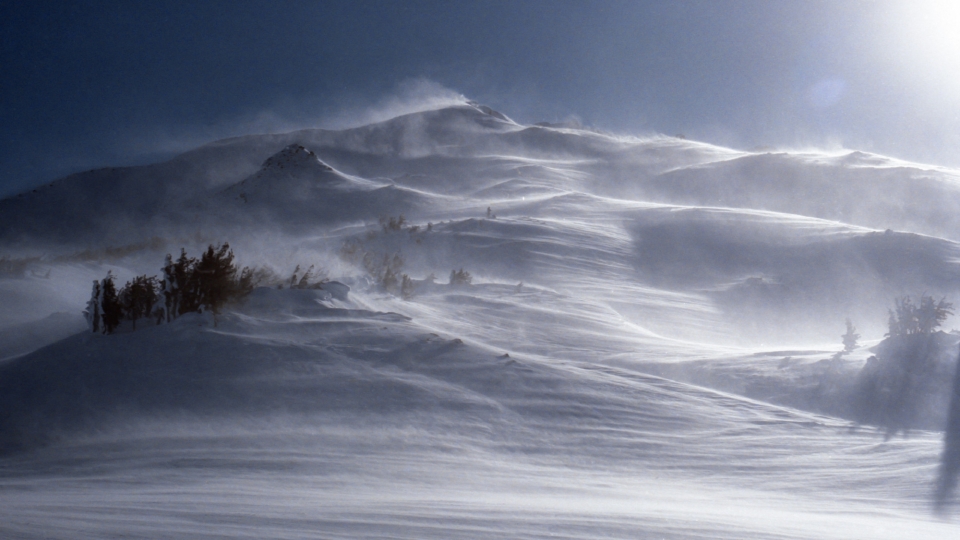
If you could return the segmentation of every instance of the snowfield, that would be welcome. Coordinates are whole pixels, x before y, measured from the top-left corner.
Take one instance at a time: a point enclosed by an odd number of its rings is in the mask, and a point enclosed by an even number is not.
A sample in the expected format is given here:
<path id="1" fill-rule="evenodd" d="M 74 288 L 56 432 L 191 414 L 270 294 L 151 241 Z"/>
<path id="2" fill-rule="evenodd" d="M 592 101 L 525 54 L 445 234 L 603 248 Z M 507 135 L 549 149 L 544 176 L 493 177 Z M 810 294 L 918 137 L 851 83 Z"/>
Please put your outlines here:
<path id="1" fill-rule="evenodd" d="M 960 172 L 858 152 L 744 152 L 669 137 L 627 138 L 572 126 L 522 125 L 484 106 L 469 102 L 342 131 L 312 130 L 220 140 L 157 165 L 90 171 L 0 202 L 0 538 L 465 538 L 847 539 L 955 538 L 960 532 L 948 503 L 940 516 L 931 510 L 944 446 L 939 411 L 916 419 L 906 437 L 856 422 L 856 378 L 884 333 L 893 298 L 921 293 L 956 301 L 960 283 Z M 166 325 L 141 324 L 107 335 L 89 333 L 81 315 L 94 279 L 158 274 L 165 253 L 196 252 L 227 240 L 242 264 L 267 269 L 286 281 L 296 266 L 319 265 L 334 282 L 320 289 L 261 287 L 220 315 L 187 314 Z M 404 296 L 377 283 L 375 266 L 396 256 L 412 287 Z M 864 334 L 857 351 L 837 356 L 847 317 Z M 463 268 L 473 276 L 470 284 L 448 284 L 448 274 Z"/>

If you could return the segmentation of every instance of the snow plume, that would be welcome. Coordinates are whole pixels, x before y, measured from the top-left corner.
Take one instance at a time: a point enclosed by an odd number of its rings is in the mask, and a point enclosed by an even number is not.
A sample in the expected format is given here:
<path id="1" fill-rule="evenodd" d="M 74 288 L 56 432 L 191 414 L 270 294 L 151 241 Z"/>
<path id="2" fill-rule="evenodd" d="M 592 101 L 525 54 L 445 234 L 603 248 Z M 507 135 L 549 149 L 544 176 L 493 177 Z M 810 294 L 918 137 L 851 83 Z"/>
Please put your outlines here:
<path id="1" fill-rule="evenodd" d="M 399 116 L 447 107 L 466 104 L 468 99 L 458 92 L 428 79 L 418 78 L 403 81 L 392 94 L 381 98 L 372 105 L 350 107 L 324 119 L 321 123 L 325 128 L 338 129 L 361 126 L 385 121 Z"/>
<path id="2" fill-rule="evenodd" d="M 219 139 L 253 133 L 283 133 L 317 126 L 319 116 L 315 114 L 302 115 L 304 109 L 288 104 L 279 104 L 274 107 L 241 113 L 231 118 L 222 118 L 214 123 L 190 125 L 161 125 L 117 143 L 126 154 L 133 154 L 155 159 L 167 157 L 182 153 Z"/>
<path id="3" fill-rule="evenodd" d="M 191 125 L 160 125 L 151 130 L 117 142 L 121 154 L 143 156 L 144 160 L 165 158 L 220 139 L 254 133 L 285 133 L 310 128 L 342 129 L 380 122 L 403 115 L 446 107 L 465 104 L 468 100 L 462 94 L 431 80 L 419 78 L 403 81 L 389 94 L 374 99 L 364 98 L 354 102 L 345 97 L 334 101 L 336 112 L 332 112 L 329 104 L 309 97 L 281 100 L 268 107 L 241 112 L 230 118 L 221 118 L 212 123 Z"/>
<path id="4" fill-rule="evenodd" d="M 947 423 L 944 432 L 944 442 L 934 502 L 936 511 L 942 515 L 947 515 L 947 507 L 952 500 L 956 489 L 958 475 L 960 475 L 960 365 L 958 365 L 955 375 L 951 400 Z"/>

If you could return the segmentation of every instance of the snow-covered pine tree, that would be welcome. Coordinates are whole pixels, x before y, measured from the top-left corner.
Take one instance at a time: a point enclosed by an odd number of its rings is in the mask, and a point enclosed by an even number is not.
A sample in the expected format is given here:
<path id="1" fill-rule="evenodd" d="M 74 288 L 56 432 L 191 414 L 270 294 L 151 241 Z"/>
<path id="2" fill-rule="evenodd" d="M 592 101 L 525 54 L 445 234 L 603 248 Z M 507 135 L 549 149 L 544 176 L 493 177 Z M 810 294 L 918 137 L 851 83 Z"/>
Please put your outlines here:
<path id="1" fill-rule="evenodd" d="M 160 307 L 162 314 L 161 321 L 169 323 L 178 315 L 179 303 L 179 287 L 171 254 L 167 254 L 164 263 L 162 270 L 163 276 L 160 287 Z"/>
<path id="2" fill-rule="evenodd" d="M 97 333 L 100 331 L 101 315 L 100 307 L 101 303 L 101 285 L 99 280 L 94 280 L 90 299 L 88 300 L 85 311 L 83 313 L 89 325 L 92 333 Z"/>

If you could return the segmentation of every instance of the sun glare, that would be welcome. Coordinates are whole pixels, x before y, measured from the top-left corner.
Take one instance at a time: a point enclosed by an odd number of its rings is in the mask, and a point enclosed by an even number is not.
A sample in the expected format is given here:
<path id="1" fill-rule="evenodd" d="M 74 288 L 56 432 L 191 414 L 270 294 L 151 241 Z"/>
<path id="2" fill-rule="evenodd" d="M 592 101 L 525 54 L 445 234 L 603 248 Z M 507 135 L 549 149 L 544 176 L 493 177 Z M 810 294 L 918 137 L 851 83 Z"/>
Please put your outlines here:
<path id="1" fill-rule="evenodd" d="M 960 0 L 928 0 L 923 1 L 899 3 L 894 11 L 894 24 L 903 31 L 901 39 L 886 41 L 888 45 L 902 49 L 892 52 L 908 63 L 911 70 L 920 70 L 924 79 L 960 86 Z"/>

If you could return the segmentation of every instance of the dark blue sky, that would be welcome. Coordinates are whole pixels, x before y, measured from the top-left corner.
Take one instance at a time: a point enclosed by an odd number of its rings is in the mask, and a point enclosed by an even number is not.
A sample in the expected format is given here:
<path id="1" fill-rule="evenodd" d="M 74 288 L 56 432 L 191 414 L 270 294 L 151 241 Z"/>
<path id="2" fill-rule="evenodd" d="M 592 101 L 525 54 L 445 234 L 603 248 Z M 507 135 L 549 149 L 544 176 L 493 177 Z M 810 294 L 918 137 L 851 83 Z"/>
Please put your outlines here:
<path id="1" fill-rule="evenodd" d="M 253 2 L 204 0 L 187 2 L 12 2 L 0 6 L 0 195 L 7 195 L 76 170 L 155 160 L 213 139 L 239 134 L 312 126 L 336 127 L 378 117 L 373 113 L 449 89 L 498 109 L 521 121 L 560 120 L 572 117 L 612 132 L 677 134 L 741 148 L 784 145 L 860 148 L 910 159 L 960 167 L 960 39 L 960 13 L 941 1 L 918 8 L 878 2 L 663 1 L 383 2 Z"/>

